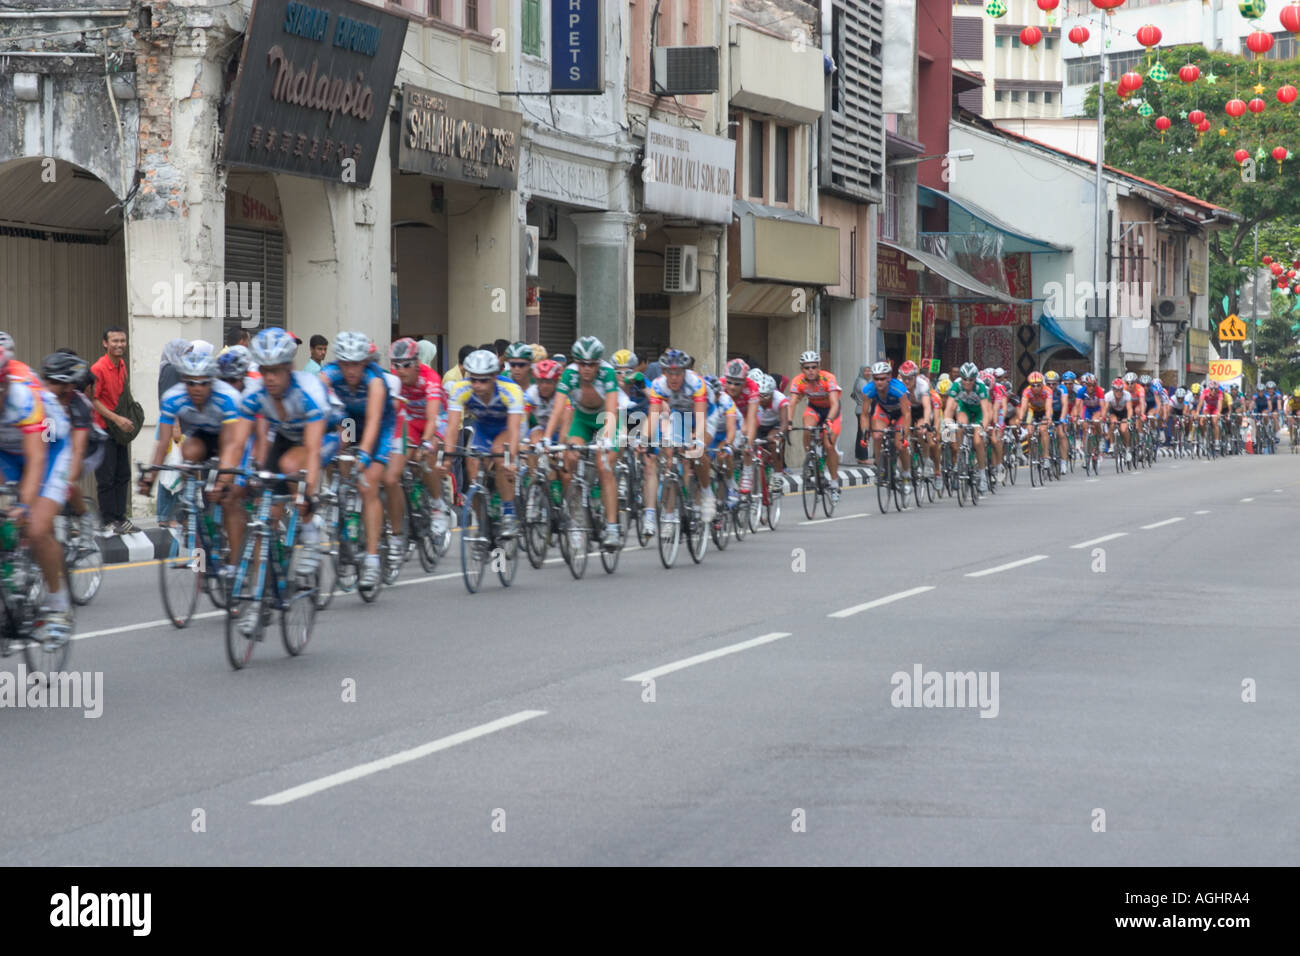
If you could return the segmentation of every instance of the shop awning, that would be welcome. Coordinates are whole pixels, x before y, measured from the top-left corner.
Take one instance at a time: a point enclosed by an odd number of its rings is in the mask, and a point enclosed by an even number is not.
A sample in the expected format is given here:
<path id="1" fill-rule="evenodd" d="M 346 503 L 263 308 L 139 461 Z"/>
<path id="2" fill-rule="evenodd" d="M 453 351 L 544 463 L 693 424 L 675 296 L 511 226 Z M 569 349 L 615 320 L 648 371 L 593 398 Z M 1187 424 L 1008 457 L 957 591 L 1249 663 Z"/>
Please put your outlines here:
<path id="1" fill-rule="evenodd" d="M 1021 305 L 1030 304 L 1031 300 L 1015 298 L 991 288 L 966 272 L 950 261 L 923 251 L 883 240 L 878 240 L 880 245 L 899 251 L 918 262 L 950 283 L 975 294 L 973 297 L 952 297 L 962 298 L 968 301 L 982 301 L 997 302 L 1007 305 Z"/>
<path id="2" fill-rule="evenodd" d="M 963 233 L 983 231 L 992 229 L 1004 235 L 1003 251 L 1007 253 L 1025 252 L 1060 253 L 1073 251 L 1071 246 L 1057 244 L 1028 234 L 1001 220 L 992 213 L 965 198 L 960 198 L 924 185 L 918 185 L 918 190 L 928 206 L 940 199 L 948 201 L 949 216 L 948 225 L 950 233 Z M 975 228 L 971 220 L 981 223 L 985 229 Z"/>
<path id="3" fill-rule="evenodd" d="M 1040 346 L 1038 350 L 1038 354 L 1058 346 L 1064 346 L 1072 349 L 1081 355 L 1085 356 L 1091 353 L 1091 345 L 1085 344 L 1068 334 L 1054 317 L 1046 313 L 1041 313 L 1037 320 L 1040 327 Z"/>
<path id="4" fill-rule="evenodd" d="M 834 286 L 841 282 L 839 228 L 821 224 L 806 214 L 790 209 L 733 200 L 733 213 L 739 221 L 737 233 L 740 249 L 740 279 L 814 286 Z"/>

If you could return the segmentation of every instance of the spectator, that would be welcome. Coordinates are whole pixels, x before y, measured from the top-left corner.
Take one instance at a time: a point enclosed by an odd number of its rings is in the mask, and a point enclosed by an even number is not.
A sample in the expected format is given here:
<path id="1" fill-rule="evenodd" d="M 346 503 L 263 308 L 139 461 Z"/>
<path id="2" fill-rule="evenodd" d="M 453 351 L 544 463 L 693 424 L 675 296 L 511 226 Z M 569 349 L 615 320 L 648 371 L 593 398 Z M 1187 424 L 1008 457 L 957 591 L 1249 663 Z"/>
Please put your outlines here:
<path id="1" fill-rule="evenodd" d="M 660 364 L 656 361 L 647 364 L 643 373 L 647 382 L 650 383 L 656 380 L 661 373 Z"/>
<path id="2" fill-rule="evenodd" d="M 182 381 L 177 365 L 181 356 L 189 345 L 188 340 L 181 338 L 175 338 L 166 343 L 162 351 L 158 382 L 158 399 L 161 406 L 163 396 L 167 390 Z M 160 480 L 157 484 L 158 492 L 156 513 L 160 527 L 172 527 L 171 517 L 175 499 L 173 494 Z M 158 438 L 159 426 L 155 427 L 155 442 Z"/>
<path id="3" fill-rule="evenodd" d="M 110 424 L 129 435 L 136 424 L 116 411 L 127 385 L 127 368 L 124 357 L 127 346 L 127 334 L 121 327 L 113 326 L 104 331 L 102 338 L 105 354 L 94 363 L 91 370 L 95 378 L 95 396 L 93 400 L 96 424 L 106 429 Z M 127 495 L 131 476 L 130 445 L 114 440 L 106 443 L 104 460 L 96 472 L 97 496 L 106 534 L 128 534 L 140 530 L 126 516 Z"/>
<path id="4" fill-rule="evenodd" d="M 505 353 L 511 343 L 506 339 L 498 338 L 492 346 L 485 346 L 486 349 L 495 350 L 499 360 L 504 358 Z"/>
<path id="5" fill-rule="evenodd" d="M 316 333 L 310 337 L 310 357 L 305 366 L 306 371 L 313 374 L 319 373 L 325 361 L 329 343 L 327 338 Z"/>
<path id="6" fill-rule="evenodd" d="M 443 377 L 444 392 L 448 383 L 458 381 L 464 379 L 463 364 L 469 354 L 475 351 L 475 347 L 471 345 L 466 345 L 461 347 L 458 353 L 458 362 Z"/>
<path id="7" fill-rule="evenodd" d="M 864 434 L 860 422 L 860 418 L 864 398 L 861 390 L 867 382 L 871 381 L 870 366 L 864 365 L 853 383 L 852 390 L 852 397 L 856 406 L 855 420 L 857 424 L 855 442 L 855 457 L 858 464 L 863 465 L 871 465 L 869 448 L 864 442 Z"/>
<path id="8" fill-rule="evenodd" d="M 226 330 L 224 337 L 224 347 L 219 354 L 222 354 L 230 348 L 237 345 L 242 345 L 246 347 L 250 344 L 249 331 L 237 325 Z"/>
<path id="9" fill-rule="evenodd" d="M 417 342 L 417 349 L 418 361 L 432 370 L 437 371 L 435 363 L 437 352 L 437 348 L 436 344 L 426 339 L 422 339 Z"/>

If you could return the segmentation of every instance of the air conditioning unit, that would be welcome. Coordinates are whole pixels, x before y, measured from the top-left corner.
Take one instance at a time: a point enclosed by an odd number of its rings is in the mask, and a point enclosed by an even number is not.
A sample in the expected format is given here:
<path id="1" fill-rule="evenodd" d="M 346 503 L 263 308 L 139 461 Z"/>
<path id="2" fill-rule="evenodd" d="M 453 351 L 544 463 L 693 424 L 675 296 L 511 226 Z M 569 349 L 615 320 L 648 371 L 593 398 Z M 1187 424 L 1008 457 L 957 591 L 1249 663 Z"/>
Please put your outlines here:
<path id="1" fill-rule="evenodd" d="M 1162 323 L 1167 322 L 1190 320 L 1190 303 L 1189 298 L 1184 296 L 1175 298 L 1161 298 L 1156 300 L 1155 309 L 1155 318 Z"/>
<path id="2" fill-rule="evenodd" d="M 664 283 L 663 290 L 667 293 L 685 294 L 698 292 L 698 247 L 693 245 L 670 245 L 665 247 Z"/>
<path id="3" fill-rule="evenodd" d="M 535 278 L 539 275 L 540 231 L 539 226 L 525 226 L 525 232 L 523 245 L 524 253 L 524 273 L 527 278 Z"/>
<path id="4" fill-rule="evenodd" d="M 716 93 L 719 88 L 719 52 L 717 47 L 703 46 L 699 47 L 654 47 L 652 56 L 654 92 L 658 94 L 695 94 Z"/>

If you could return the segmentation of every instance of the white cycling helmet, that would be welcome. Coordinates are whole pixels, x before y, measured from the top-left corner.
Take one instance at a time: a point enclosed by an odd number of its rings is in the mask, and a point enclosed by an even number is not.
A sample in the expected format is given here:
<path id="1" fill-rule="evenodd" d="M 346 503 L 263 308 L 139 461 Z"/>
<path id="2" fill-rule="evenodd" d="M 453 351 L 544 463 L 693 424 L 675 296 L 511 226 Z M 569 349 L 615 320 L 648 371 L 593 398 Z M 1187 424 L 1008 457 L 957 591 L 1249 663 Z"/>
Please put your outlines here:
<path id="1" fill-rule="evenodd" d="M 747 377 L 749 380 L 753 381 L 761 387 L 764 379 L 768 376 L 758 367 L 750 368 Z"/>
<path id="2" fill-rule="evenodd" d="M 800 354 L 800 364 L 811 363 L 816 363 L 820 364 L 820 353 L 814 350 L 807 350 Z"/>
<path id="3" fill-rule="evenodd" d="M 763 375 L 762 380 L 758 383 L 759 387 L 759 394 L 765 396 L 773 394 L 776 389 L 776 383 L 774 378 L 769 375 Z"/>
<path id="4" fill-rule="evenodd" d="M 213 350 L 211 344 L 198 339 L 182 355 L 179 362 L 179 373 L 184 378 L 211 378 L 217 373 L 217 363 L 213 355 Z"/>
<path id="5" fill-rule="evenodd" d="M 467 376 L 486 376 L 500 374 L 500 363 L 496 354 L 490 351 L 481 349 L 470 353 L 462 365 Z"/>
<path id="6" fill-rule="evenodd" d="M 892 367 L 888 361 L 880 361 L 873 364 L 871 370 L 873 376 L 882 375 L 888 375 L 892 374 Z"/>
<path id="7" fill-rule="evenodd" d="M 252 358 L 261 366 L 278 366 L 292 362 L 297 348 L 297 341 L 282 329 L 274 327 L 261 330 L 252 340 L 249 348 Z"/>
<path id="8" fill-rule="evenodd" d="M 346 331 L 339 334 L 335 343 L 335 358 L 341 362 L 357 362 L 369 360 L 371 342 L 370 338 L 363 333 L 352 331 Z"/>

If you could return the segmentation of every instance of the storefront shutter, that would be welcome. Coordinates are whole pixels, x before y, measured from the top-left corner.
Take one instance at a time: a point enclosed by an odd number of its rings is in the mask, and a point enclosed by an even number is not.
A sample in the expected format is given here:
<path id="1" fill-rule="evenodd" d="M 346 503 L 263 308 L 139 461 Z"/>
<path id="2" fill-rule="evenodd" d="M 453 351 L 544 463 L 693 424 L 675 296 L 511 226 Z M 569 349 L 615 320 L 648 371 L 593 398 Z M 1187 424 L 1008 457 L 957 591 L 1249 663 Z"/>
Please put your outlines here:
<path id="1" fill-rule="evenodd" d="M 540 294 L 540 342 L 552 356 L 558 352 L 569 356 L 576 337 L 576 296 L 549 292 L 543 290 Z"/>
<path id="2" fill-rule="evenodd" d="M 266 231 L 228 227 L 226 231 L 225 282 L 257 283 L 260 290 L 258 328 L 275 326 L 284 327 L 285 317 L 284 243 L 282 234 Z M 239 303 L 228 296 L 223 332 L 240 325 Z M 244 301 L 252 302 L 251 293 L 244 293 Z"/>

